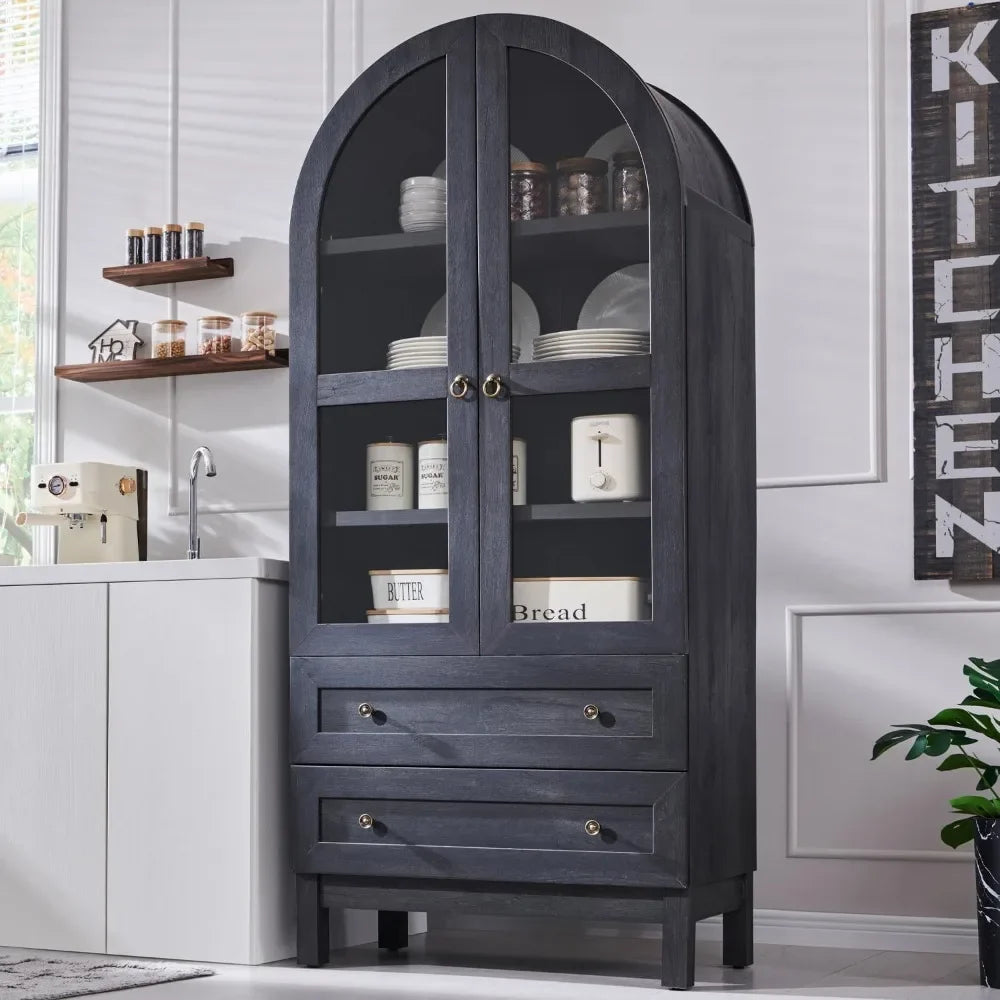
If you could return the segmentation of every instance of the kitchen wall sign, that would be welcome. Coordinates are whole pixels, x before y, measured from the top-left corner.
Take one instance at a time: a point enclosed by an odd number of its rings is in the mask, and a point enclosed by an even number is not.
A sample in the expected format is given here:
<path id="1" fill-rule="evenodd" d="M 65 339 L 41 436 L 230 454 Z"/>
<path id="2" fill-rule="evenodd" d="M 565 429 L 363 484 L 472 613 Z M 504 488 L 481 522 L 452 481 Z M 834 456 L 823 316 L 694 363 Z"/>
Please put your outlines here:
<path id="1" fill-rule="evenodd" d="M 1000 3 L 985 4 L 914 15 L 911 20 L 914 422 L 914 571 L 916 579 L 1000 580 L 1000 373 L 1000 134 Z"/>
<path id="2" fill-rule="evenodd" d="M 136 335 L 138 321 L 132 320 L 124 321 L 117 318 L 113 323 L 94 338 L 88 345 L 92 352 L 92 364 L 135 359 L 137 348 L 143 345 L 143 340 Z"/>

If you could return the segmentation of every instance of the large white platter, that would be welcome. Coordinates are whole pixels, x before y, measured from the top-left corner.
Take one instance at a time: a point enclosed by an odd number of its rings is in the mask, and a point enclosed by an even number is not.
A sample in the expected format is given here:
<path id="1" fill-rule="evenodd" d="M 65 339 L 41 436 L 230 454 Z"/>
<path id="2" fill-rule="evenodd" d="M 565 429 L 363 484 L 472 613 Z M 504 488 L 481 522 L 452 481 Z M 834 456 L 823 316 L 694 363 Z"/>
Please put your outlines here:
<path id="1" fill-rule="evenodd" d="M 606 328 L 648 330 L 650 321 L 649 265 L 644 263 L 628 266 L 612 273 L 600 282 L 589 295 L 579 314 L 578 327 L 582 329 Z"/>

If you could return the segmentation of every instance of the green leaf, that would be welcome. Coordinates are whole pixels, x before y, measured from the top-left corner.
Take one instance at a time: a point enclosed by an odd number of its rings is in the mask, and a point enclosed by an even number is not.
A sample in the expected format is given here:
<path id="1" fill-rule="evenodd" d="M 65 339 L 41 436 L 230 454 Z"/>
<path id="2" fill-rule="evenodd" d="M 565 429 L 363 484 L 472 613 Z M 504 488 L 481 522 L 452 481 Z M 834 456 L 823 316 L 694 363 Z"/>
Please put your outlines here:
<path id="1" fill-rule="evenodd" d="M 964 729 L 980 733 L 1000 743 L 1000 731 L 989 716 L 971 713 L 961 708 L 949 708 L 940 712 L 928 721 L 933 725 L 939 725 L 958 726 Z"/>
<path id="2" fill-rule="evenodd" d="M 1000 710 L 1000 700 L 993 699 L 992 694 L 985 698 L 984 693 L 981 689 L 977 689 L 974 695 L 967 696 L 959 703 L 963 706 L 977 707 Z"/>
<path id="3" fill-rule="evenodd" d="M 1000 767 L 992 765 L 986 765 L 982 771 L 982 776 L 976 786 L 977 790 L 987 790 L 992 788 L 996 783 L 1000 774 Z"/>
<path id="4" fill-rule="evenodd" d="M 877 740 L 873 747 L 872 760 L 876 759 L 889 749 L 918 735 L 918 731 L 911 727 L 906 728 L 902 728 L 886 733 Z M 923 731 L 930 732 L 930 727 L 923 727 Z"/>
<path id="5" fill-rule="evenodd" d="M 948 824 L 942 828 L 940 836 L 943 842 L 954 849 L 972 840 L 975 834 L 975 820 L 971 817 L 966 817 Z"/>
<path id="6" fill-rule="evenodd" d="M 970 768 L 974 767 L 973 760 L 980 765 L 982 764 L 974 758 L 972 760 L 964 754 L 961 753 L 950 756 L 944 759 L 937 767 L 937 771 L 951 771 L 966 768 Z"/>
<path id="7" fill-rule="evenodd" d="M 941 756 L 949 750 L 952 745 L 952 734 L 948 731 L 937 731 L 925 735 L 926 755 L 933 757 Z"/>
<path id="8" fill-rule="evenodd" d="M 922 733 L 915 738 L 912 746 L 906 755 L 905 760 L 911 760 L 916 759 L 926 751 L 930 734 L 926 733 Z"/>
<path id="9" fill-rule="evenodd" d="M 975 816 L 994 817 L 1000 816 L 1000 801 L 993 799 L 988 799 L 982 796 L 968 795 L 950 800 L 950 804 L 955 811 Z"/>
<path id="10" fill-rule="evenodd" d="M 978 696 L 987 691 L 987 697 L 1000 698 L 1000 682 L 993 676 L 976 667 L 965 665 L 962 670 Z"/>

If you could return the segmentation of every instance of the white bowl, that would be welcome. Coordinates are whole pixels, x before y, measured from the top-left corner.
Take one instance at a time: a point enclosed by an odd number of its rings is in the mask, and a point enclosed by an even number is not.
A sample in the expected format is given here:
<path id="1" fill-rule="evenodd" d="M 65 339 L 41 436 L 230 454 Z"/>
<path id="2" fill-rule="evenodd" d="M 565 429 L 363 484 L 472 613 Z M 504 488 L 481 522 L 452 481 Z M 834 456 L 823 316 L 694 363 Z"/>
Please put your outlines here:
<path id="1" fill-rule="evenodd" d="M 376 609 L 367 611 L 367 623 L 394 624 L 423 623 L 446 623 L 450 620 L 447 609 L 410 610 L 396 609 Z"/>
<path id="2" fill-rule="evenodd" d="M 553 577 L 549 578 L 514 578 L 513 583 L 513 600 L 512 619 L 516 622 L 633 621 L 648 620 L 651 616 L 649 597 L 649 581 L 636 577 Z"/>

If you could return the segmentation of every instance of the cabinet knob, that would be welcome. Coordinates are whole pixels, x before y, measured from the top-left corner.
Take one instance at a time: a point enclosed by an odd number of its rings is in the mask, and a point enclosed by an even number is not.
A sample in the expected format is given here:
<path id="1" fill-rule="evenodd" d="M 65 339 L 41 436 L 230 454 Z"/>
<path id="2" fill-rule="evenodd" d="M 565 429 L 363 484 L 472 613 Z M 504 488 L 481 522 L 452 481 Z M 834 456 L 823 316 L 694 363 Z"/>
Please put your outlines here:
<path id="1" fill-rule="evenodd" d="M 465 397 L 470 387 L 471 381 L 468 376 L 459 374 L 454 377 L 449 386 L 450 395 L 454 398 L 461 399 Z"/>
<path id="2" fill-rule="evenodd" d="M 363 718 L 371 718 L 374 713 L 374 706 L 366 702 L 360 704 L 357 710 L 359 715 Z"/>
<path id="3" fill-rule="evenodd" d="M 594 704 L 586 704 L 583 710 L 584 718 L 590 721 L 594 721 L 599 717 L 600 711 L 598 706 Z"/>
<path id="4" fill-rule="evenodd" d="M 482 383 L 482 391 L 484 395 L 491 399 L 496 398 L 500 395 L 503 387 L 501 376 L 491 372 Z"/>
<path id="5" fill-rule="evenodd" d="M 366 830 L 371 829 L 374 825 L 374 819 L 372 815 L 367 813 L 364 813 L 359 816 L 358 821 L 360 827 Z"/>
<path id="6" fill-rule="evenodd" d="M 601 831 L 601 826 L 599 822 L 593 819 L 586 821 L 584 827 L 585 833 L 590 836 L 597 836 Z"/>

